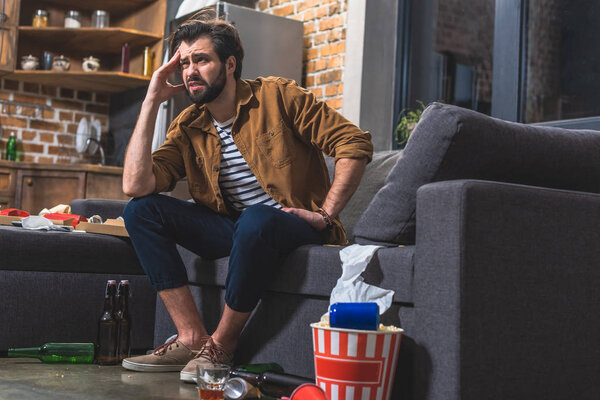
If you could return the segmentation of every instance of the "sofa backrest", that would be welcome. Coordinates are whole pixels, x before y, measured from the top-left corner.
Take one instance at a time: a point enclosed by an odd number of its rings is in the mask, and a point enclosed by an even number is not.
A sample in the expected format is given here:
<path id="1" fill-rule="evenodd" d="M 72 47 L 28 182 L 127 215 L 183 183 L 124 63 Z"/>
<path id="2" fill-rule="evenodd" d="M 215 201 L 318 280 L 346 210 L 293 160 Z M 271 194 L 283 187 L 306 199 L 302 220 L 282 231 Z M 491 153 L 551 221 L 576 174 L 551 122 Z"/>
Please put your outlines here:
<path id="1" fill-rule="evenodd" d="M 375 195 L 382 187 L 386 177 L 394 166 L 401 155 L 403 151 L 378 151 L 373 153 L 372 161 L 367 165 L 359 186 L 340 214 L 340 219 L 346 231 L 347 235 L 349 241 L 353 242 L 353 231 L 356 224 L 361 216 L 365 211 Z M 334 171 L 334 158 L 330 157 L 324 157 L 329 171 L 330 179 L 333 183 Z"/>
<path id="2" fill-rule="evenodd" d="M 354 230 L 355 241 L 364 244 L 413 244 L 415 237 L 416 192 L 420 186 L 432 182 L 457 179 L 480 179 L 596 193 L 600 192 L 600 132 L 588 130 L 569 130 L 560 128 L 536 126 L 508 122 L 455 106 L 433 103 L 425 110 L 402 155 L 387 177 L 384 184 L 357 223 Z"/>

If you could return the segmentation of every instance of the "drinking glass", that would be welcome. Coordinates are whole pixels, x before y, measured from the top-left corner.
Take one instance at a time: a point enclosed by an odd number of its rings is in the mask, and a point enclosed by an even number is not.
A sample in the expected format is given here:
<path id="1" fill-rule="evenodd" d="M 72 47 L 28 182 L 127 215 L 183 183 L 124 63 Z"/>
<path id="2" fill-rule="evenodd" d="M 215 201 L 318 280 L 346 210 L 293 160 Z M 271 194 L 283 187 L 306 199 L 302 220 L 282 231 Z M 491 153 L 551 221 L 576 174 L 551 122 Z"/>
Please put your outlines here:
<path id="1" fill-rule="evenodd" d="M 224 389 L 229 373 L 230 368 L 228 365 L 220 364 L 214 364 L 209 366 L 204 366 L 198 365 L 196 369 L 197 385 L 200 397 L 201 400 L 224 400 Z"/>

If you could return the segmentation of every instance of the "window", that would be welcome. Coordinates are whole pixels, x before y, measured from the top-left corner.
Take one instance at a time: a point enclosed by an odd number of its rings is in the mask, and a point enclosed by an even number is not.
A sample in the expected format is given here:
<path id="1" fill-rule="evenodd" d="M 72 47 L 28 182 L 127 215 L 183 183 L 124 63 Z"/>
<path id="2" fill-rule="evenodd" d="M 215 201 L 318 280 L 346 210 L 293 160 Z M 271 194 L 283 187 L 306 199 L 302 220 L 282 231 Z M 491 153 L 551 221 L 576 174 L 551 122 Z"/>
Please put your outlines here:
<path id="1" fill-rule="evenodd" d="M 524 115 L 523 122 L 530 123 L 587 117 L 600 115 L 600 54 L 595 50 L 600 30 L 600 4 L 595 1 L 574 2 L 567 0 L 529 0 L 527 5 L 526 26 L 526 59 Z"/>
<path id="2" fill-rule="evenodd" d="M 493 63 L 493 55 L 495 0 L 436 0 L 434 1 L 409 1 L 409 7 L 408 34 L 405 39 L 409 43 L 408 63 L 403 66 L 407 69 L 406 96 L 399 106 L 403 107 L 414 107 L 418 99 L 426 103 L 438 100 L 442 102 L 476 110 L 487 114 L 491 114 Z"/>

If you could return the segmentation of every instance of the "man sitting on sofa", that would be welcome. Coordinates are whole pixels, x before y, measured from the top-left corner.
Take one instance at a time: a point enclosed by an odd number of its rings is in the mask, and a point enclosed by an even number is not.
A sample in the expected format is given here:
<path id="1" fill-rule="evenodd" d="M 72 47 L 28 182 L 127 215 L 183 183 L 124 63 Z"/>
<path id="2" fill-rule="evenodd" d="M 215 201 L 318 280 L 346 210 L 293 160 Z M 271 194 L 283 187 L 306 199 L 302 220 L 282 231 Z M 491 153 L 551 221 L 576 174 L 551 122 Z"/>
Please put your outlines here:
<path id="1" fill-rule="evenodd" d="M 176 327 L 178 336 L 148 355 L 124 359 L 123 367 L 137 371 L 180 371 L 182 381 L 192 382 L 198 364 L 229 363 L 246 321 L 286 255 L 301 245 L 325 243 L 344 244 L 348 241 L 337 216 L 358 185 L 366 164 L 373 154 L 369 133 L 362 131 L 292 81 L 280 78 L 241 79 L 243 51 L 237 30 L 230 24 L 214 18 L 214 13 L 202 11 L 180 26 L 170 39 L 172 59 L 154 73 L 126 153 L 123 180 L 123 191 L 132 198 L 124 212 L 126 226 L 141 264 L 165 305 Z M 208 336 L 189 289 L 185 267 L 176 249 L 176 243 L 207 259 L 229 256 L 224 312 L 215 331 Z M 171 124 L 164 145 L 151 155 L 152 134 L 159 105 L 184 89 L 195 104 L 183 111 Z M 193 203 L 158 194 L 169 190 L 186 175 Z M 334 183 L 330 186 L 322 152 L 336 158 Z M 167 83 L 167 77 L 179 69 L 185 85 L 173 86 Z"/>

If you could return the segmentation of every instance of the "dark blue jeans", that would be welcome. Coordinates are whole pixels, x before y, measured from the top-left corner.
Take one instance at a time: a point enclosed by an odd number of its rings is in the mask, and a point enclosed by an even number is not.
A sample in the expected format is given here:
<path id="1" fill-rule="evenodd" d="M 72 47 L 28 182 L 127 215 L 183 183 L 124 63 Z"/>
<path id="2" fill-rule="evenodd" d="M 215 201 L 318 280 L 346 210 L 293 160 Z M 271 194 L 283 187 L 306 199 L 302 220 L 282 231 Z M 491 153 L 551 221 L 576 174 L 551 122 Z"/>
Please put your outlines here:
<path id="1" fill-rule="evenodd" d="M 185 286 L 188 281 L 186 269 L 176 248 L 178 244 L 206 259 L 213 259 L 229 256 L 229 267 L 226 282 L 226 304 L 234 310 L 247 313 L 255 307 L 263 291 L 273 279 L 279 265 L 287 254 L 303 244 L 323 244 L 320 234 L 299 217 L 268 206 L 255 205 L 245 209 L 235 221 L 197 204 L 158 194 L 130 200 L 124 211 L 125 223 L 133 245 L 142 266 L 156 289 L 161 290 Z"/>

